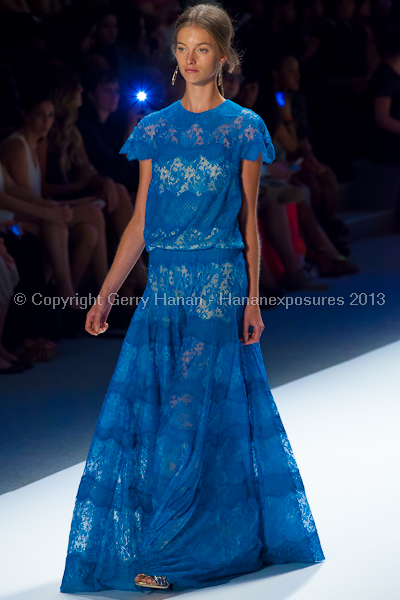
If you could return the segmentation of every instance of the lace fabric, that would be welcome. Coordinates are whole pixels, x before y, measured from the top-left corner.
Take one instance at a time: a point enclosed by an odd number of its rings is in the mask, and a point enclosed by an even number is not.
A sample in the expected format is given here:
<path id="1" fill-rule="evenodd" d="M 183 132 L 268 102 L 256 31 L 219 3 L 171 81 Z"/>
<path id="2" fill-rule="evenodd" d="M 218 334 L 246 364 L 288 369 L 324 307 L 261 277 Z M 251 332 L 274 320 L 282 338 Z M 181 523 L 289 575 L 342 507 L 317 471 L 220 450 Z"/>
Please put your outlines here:
<path id="1" fill-rule="evenodd" d="M 137 573 L 164 575 L 178 589 L 206 587 L 226 582 L 242 574 L 256 571 L 264 566 L 291 562 L 314 563 L 324 559 L 316 528 L 295 458 L 270 390 L 259 343 L 243 346 L 238 337 L 242 333 L 245 303 L 234 299 L 247 298 L 248 284 L 245 259 L 241 248 L 211 248 L 199 250 L 168 250 L 159 248 L 149 252 L 149 274 L 146 289 L 134 314 L 99 416 L 75 503 L 61 592 L 91 592 L 109 589 L 147 591 L 134 583 Z"/>
<path id="2" fill-rule="evenodd" d="M 242 203 L 240 159 L 257 160 L 261 153 L 264 162 L 269 163 L 275 159 L 274 147 L 264 121 L 255 112 L 243 108 L 228 99 L 216 108 L 202 113 L 193 113 L 184 109 L 179 100 L 165 109 L 152 113 L 141 120 L 128 138 L 120 152 L 127 155 L 128 160 L 141 160 L 152 159 L 152 178 L 147 197 L 144 234 L 147 251 L 156 248 L 189 250 L 213 247 L 224 248 L 245 248 L 237 219 Z"/>

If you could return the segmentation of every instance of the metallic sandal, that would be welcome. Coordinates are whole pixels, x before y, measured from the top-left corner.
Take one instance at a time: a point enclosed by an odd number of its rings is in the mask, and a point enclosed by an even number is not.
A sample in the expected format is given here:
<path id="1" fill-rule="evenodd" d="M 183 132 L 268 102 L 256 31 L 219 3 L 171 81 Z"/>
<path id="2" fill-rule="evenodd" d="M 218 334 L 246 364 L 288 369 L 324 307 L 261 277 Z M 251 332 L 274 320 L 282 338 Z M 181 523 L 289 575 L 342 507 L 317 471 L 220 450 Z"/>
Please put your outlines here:
<path id="1" fill-rule="evenodd" d="M 137 582 L 136 585 L 144 587 L 146 587 L 158 589 L 173 589 L 173 584 L 168 582 L 168 581 L 165 576 L 151 576 L 141 573 L 138 575 L 142 575 L 146 577 L 151 577 L 154 581 L 154 583 Z"/>

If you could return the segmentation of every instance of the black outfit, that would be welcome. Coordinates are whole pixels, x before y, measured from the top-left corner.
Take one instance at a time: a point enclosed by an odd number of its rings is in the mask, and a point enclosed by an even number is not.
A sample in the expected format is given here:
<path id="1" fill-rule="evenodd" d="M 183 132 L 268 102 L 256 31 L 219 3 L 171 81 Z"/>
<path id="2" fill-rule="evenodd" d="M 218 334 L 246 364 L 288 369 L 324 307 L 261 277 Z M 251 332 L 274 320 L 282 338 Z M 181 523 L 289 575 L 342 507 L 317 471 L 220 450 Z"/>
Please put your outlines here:
<path id="1" fill-rule="evenodd" d="M 373 106 L 374 98 L 379 97 L 391 97 L 390 116 L 400 122 L 400 76 L 388 64 L 382 63 L 374 74 L 371 80 L 369 89 L 370 95 L 370 101 L 371 117 L 370 128 L 368 137 L 369 141 L 368 149 L 369 147 L 368 157 L 373 161 L 383 164 L 400 166 L 400 135 L 396 134 L 377 126 L 373 111 Z"/>
<path id="2" fill-rule="evenodd" d="M 126 160 L 126 157 L 119 154 L 119 150 L 124 141 L 123 136 L 125 129 L 126 129 L 124 119 L 122 114 L 110 115 L 105 123 L 101 123 L 96 110 L 91 103 L 87 102 L 81 109 L 77 125 L 83 139 L 85 148 L 90 161 L 102 176 L 111 178 L 116 182 L 124 184 L 131 191 L 136 192 L 138 184 L 138 162 L 130 163 Z"/>

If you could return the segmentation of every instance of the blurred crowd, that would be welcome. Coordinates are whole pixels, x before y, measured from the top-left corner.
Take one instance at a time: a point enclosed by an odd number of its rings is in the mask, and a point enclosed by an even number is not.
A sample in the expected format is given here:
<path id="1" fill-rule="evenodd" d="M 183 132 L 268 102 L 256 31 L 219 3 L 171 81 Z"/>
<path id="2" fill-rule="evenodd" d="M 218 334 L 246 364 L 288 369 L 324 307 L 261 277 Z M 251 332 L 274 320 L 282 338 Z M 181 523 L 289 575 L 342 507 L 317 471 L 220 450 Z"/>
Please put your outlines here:
<path id="1" fill-rule="evenodd" d="M 91 292 L 95 298 L 106 276 L 121 237 L 133 213 L 138 182 L 138 161 L 129 162 L 118 151 L 143 115 L 167 106 L 184 95 L 184 80 L 179 74 L 174 87 L 170 81 L 176 65 L 170 46 L 174 22 L 185 6 L 178 0 L 2 0 L 0 8 L 0 373 L 17 373 L 32 367 L 33 362 L 50 360 L 56 353 L 58 340 L 82 331 L 86 311 L 79 298 Z M 352 167 L 359 158 L 395 169 L 400 169 L 400 51 L 399 6 L 389 0 L 228 0 L 222 4 L 235 22 L 235 44 L 242 56 L 242 64 L 231 73 L 223 71 L 224 97 L 258 113 L 268 126 L 276 151 L 276 161 L 261 168 L 258 222 L 262 250 L 260 295 L 268 299 L 301 290 L 327 290 L 329 286 L 317 278 L 357 273 L 360 267 L 351 261 L 346 225 L 338 216 L 339 185 L 352 177 Z M 120 290 L 120 295 L 140 298 L 146 286 L 148 258 L 146 249 Z M 63 298 L 65 304 L 56 309 L 44 298 Z M 121 324 L 132 316 L 132 305 L 129 314 L 120 314 Z M 138 92 L 146 92 L 146 100 L 138 100 Z"/>

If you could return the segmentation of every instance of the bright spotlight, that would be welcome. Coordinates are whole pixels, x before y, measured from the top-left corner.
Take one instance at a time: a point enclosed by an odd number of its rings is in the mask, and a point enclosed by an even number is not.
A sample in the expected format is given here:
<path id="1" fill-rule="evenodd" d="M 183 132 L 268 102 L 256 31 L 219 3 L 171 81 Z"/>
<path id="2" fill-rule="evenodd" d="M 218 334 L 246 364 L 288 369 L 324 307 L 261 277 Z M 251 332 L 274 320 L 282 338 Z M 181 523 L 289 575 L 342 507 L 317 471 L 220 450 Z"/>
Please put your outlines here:
<path id="1" fill-rule="evenodd" d="M 142 91 L 141 91 L 137 93 L 137 99 L 140 101 L 145 101 L 147 97 L 147 96 L 146 92 Z"/>

